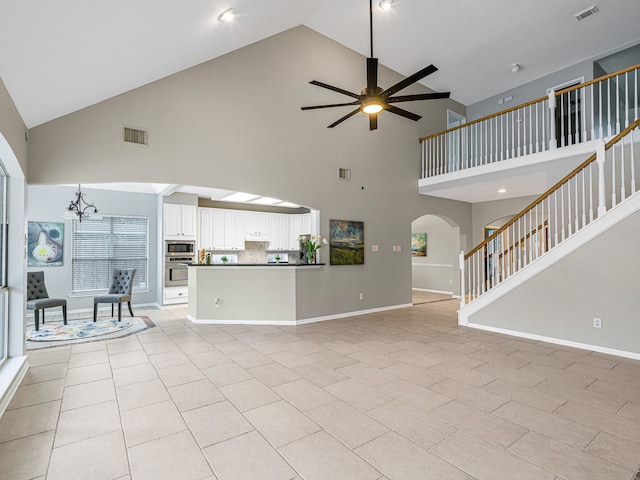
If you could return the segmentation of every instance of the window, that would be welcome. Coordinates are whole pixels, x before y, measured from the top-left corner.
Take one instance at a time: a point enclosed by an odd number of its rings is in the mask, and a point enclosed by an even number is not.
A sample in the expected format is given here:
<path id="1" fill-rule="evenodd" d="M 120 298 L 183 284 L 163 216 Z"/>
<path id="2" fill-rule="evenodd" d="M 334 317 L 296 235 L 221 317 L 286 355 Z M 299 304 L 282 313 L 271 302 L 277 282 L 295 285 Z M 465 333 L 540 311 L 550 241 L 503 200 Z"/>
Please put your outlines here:
<path id="1" fill-rule="evenodd" d="M 144 217 L 105 216 L 102 220 L 87 219 L 80 222 L 73 219 L 72 230 L 72 292 L 86 292 L 100 290 L 106 290 L 110 287 L 112 269 L 137 269 L 134 279 L 134 288 L 146 288 L 148 284 L 148 219 Z"/>
<path id="2" fill-rule="evenodd" d="M 7 237 L 7 191 L 6 186 L 7 182 L 6 174 L 0 164 L 0 367 L 7 358 L 8 342 L 8 313 L 7 302 L 8 296 L 6 267 Z"/>

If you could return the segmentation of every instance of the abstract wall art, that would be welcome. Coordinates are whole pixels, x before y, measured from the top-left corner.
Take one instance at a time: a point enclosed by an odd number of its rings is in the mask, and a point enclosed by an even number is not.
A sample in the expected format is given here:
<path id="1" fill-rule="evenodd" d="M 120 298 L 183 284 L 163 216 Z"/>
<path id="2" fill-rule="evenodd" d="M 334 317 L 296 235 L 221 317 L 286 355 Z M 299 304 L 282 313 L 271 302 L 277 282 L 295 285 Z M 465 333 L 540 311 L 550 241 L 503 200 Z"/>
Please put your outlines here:
<path id="1" fill-rule="evenodd" d="M 28 222 L 28 267 L 59 266 L 63 266 L 64 223 L 50 222 Z"/>

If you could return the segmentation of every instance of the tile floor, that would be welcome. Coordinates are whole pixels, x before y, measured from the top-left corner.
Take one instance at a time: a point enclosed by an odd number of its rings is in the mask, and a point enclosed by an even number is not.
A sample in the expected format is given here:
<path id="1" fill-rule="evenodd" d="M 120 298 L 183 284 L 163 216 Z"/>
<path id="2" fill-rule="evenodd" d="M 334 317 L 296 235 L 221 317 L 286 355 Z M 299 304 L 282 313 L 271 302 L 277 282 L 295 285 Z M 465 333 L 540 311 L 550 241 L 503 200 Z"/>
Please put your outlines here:
<path id="1" fill-rule="evenodd" d="M 441 296 L 415 292 L 415 307 L 296 327 L 252 326 L 196 326 L 185 319 L 185 309 L 137 311 L 151 317 L 158 326 L 129 337 L 33 351 L 29 355 L 30 369 L 0 423 L 0 479 L 183 480 L 474 479 L 631 480 L 640 463 L 640 362 L 589 352 L 457 327 L 455 312 L 459 302 Z"/>

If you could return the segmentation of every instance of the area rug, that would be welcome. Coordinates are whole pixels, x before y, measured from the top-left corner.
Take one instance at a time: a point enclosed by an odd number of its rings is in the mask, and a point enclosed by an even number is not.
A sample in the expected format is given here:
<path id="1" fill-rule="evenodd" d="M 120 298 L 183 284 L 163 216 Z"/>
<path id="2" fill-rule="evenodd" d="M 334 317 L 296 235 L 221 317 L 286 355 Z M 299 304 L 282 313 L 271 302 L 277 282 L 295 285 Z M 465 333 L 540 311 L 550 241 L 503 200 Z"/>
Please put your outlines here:
<path id="1" fill-rule="evenodd" d="M 87 341 L 103 340 L 125 336 L 140 332 L 156 325 L 147 317 L 134 317 L 124 319 L 119 323 L 116 319 L 102 319 L 94 323 L 91 319 L 69 321 L 67 325 L 60 323 L 41 325 L 39 332 L 34 329 L 26 331 L 27 349 L 44 348 L 54 346 L 79 343 Z"/>

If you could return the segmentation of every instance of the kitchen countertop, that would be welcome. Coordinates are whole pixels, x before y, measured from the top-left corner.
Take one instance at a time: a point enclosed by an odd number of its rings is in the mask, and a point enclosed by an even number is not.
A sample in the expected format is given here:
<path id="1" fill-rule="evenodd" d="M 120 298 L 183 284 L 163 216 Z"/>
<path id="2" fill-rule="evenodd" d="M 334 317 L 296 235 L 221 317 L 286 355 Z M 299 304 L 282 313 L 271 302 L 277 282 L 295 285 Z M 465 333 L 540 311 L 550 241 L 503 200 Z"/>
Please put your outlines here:
<path id="1" fill-rule="evenodd" d="M 307 264 L 280 263 L 237 263 L 215 264 L 203 264 L 183 263 L 191 267 L 257 267 L 305 267 L 322 266 L 326 265 L 325 263 Z"/>

